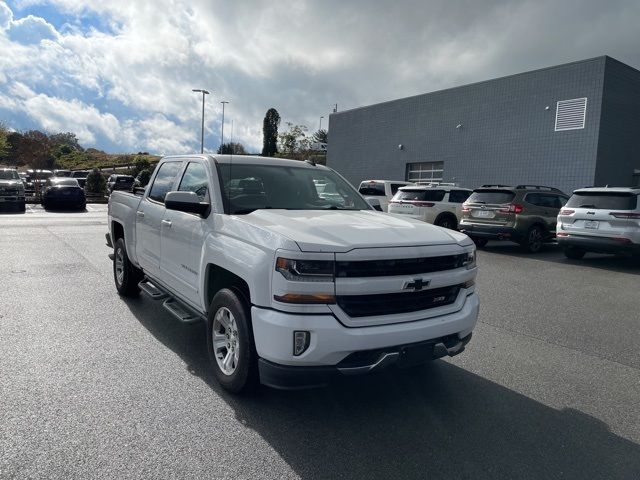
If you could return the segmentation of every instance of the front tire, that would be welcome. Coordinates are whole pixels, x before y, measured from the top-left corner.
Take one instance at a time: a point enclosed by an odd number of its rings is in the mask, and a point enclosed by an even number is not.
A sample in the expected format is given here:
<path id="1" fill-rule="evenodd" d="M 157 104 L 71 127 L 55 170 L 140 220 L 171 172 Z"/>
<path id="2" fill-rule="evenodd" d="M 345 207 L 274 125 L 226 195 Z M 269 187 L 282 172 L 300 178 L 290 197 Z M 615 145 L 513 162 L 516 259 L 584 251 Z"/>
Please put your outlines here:
<path id="1" fill-rule="evenodd" d="M 570 259 L 574 260 L 578 260 L 583 258 L 587 252 L 583 250 L 575 247 L 565 247 L 563 250 L 565 256 Z"/>
<path id="2" fill-rule="evenodd" d="M 217 380 L 224 389 L 232 393 L 245 393 L 251 391 L 257 386 L 259 377 L 258 373 L 257 356 L 250 323 L 250 312 L 247 303 L 241 295 L 230 289 L 222 289 L 214 296 L 209 311 L 207 325 L 207 345 L 211 364 Z"/>
<path id="3" fill-rule="evenodd" d="M 487 245 L 488 241 L 488 239 L 475 237 L 472 237 L 472 239 L 478 248 L 483 248 Z"/>
<path id="4" fill-rule="evenodd" d="M 113 269 L 115 286 L 119 294 L 124 297 L 134 297 L 138 295 L 140 291 L 138 284 L 143 278 L 143 272 L 132 264 L 128 258 L 125 243 L 123 238 L 119 238 L 114 247 L 114 252 Z"/>

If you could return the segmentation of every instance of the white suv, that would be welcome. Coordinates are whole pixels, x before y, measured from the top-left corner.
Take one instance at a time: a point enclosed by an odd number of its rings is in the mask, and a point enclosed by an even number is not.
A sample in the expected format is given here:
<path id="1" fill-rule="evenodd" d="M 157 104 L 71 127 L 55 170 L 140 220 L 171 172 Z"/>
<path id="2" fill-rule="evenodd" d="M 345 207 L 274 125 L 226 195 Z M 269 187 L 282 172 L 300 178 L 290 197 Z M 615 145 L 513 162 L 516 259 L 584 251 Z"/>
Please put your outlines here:
<path id="1" fill-rule="evenodd" d="M 387 212 L 389 202 L 396 193 L 400 187 L 413 184 L 409 182 L 403 181 L 377 180 L 366 180 L 361 182 L 358 191 L 373 208 L 379 211 Z"/>
<path id="2" fill-rule="evenodd" d="M 389 204 L 388 213 L 408 215 L 414 218 L 446 228 L 457 229 L 462 213 L 462 204 L 471 195 L 472 190 L 449 185 L 440 184 L 436 185 L 409 186 L 400 188 Z"/>
<path id="3" fill-rule="evenodd" d="M 569 258 L 576 259 L 582 258 L 586 252 L 609 253 L 625 253 L 640 254 L 640 208 L 638 198 L 640 194 L 640 188 L 610 188 L 587 188 L 575 190 L 572 196 L 558 215 L 556 233 L 558 244 L 563 247 L 565 255 Z"/>

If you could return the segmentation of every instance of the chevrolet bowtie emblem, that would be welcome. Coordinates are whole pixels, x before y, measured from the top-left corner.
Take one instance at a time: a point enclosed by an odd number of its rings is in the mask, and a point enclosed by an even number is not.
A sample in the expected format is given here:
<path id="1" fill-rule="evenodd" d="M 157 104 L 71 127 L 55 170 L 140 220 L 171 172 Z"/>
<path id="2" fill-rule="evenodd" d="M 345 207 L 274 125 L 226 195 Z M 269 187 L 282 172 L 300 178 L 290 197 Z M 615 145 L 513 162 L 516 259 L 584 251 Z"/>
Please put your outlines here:
<path id="1" fill-rule="evenodd" d="M 415 279 L 412 281 L 408 282 L 403 286 L 403 290 L 408 290 L 419 291 L 428 286 L 430 282 L 428 281 L 424 281 L 421 279 Z"/>

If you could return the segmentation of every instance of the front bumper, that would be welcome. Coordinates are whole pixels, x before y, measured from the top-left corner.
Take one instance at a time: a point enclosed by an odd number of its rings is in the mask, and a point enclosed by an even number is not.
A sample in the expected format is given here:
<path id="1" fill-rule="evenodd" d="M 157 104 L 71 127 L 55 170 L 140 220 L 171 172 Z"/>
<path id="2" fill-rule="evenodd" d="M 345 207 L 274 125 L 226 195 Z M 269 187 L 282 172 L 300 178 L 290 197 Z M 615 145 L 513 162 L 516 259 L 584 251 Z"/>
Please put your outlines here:
<path id="1" fill-rule="evenodd" d="M 433 343 L 437 339 L 453 336 L 459 340 L 468 336 L 475 326 L 479 310 L 479 298 L 474 292 L 467 296 L 461 309 L 453 313 L 416 321 L 375 326 L 345 327 L 333 315 L 308 315 L 287 313 L 253 306 L 251 310 L 255 342 L 258 355 L 261 359 L 261 370 L 268 369 L 278 372 L 288 371 L 288 367 L 297 368 L 316 368 L 335 372 L 342 362 L 347 361 L 357 353 L 376 351 L 385 352 L 418 343 L 427 342 Z M 300 356 L 293 356 L 293 339 L 294 331 L 310 331 L 310 340 L 308 349 Z M 266 372 L 266 382 L 271 377 Z"/>
<path id="2" fill-rule="evenodd" d="M 519 241 L 522 237 L 516 229 L 511 227 L 504 227 L 496 225 L 485 225 L 465 223 L 459 223 L 459 231 L 471 237 L 475 237 L 490 240 L 500 240 Z"/>
<path id="3" fill-rule="evenodd" d="M 289 390 L 322 387 L 327 385 L 332 381 L 345 376 L 365 374 L 379 371 L 392 365 L 403 367 L 408 367 L 422 364 L 446 356 L 454 356 L 464 351 L 465 347 L 471 339 L 473 333 L 469 333 L 466 337 L 460 338 L 455 335 L 412 344 L 395 346 L 383 349 L 361 352 L 356 361 L 361 360 L 357 363 L 346 362 L 333 366 L 294 366 L 278 364 L 259 358 L 259 371 L 261 383 L 270 387 L 278 389 Z"/>
<path id="4" fill-rule="evenodd" d="M 13 203 L 21 204 L 25 203 L 25 196 L 23 195 L 12 195 L 10 196 L 0 196 L 0 204 L 4 204 Z"/>
<path id="5" fill-rule="evenodd" d="M 568 236 L 561 236 L 557 237 L 557 241 L 558 245 L 564 248 L 571 247 L 590 252 L 615 254 L 620 253 L 640 254 L 640 244 L 630 242 L 626 243 L 622 241 L 613 238 L 568 234 Z"/>

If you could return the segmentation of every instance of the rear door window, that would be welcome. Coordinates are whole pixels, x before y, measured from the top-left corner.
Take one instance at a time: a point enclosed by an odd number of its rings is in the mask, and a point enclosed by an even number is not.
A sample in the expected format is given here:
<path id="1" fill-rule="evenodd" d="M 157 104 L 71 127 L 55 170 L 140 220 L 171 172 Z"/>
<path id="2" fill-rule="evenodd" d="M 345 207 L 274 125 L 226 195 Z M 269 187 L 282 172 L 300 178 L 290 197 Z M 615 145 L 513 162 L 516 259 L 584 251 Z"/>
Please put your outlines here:
<path id="1" fill-rule="evenodd" d="M 614 210 L 634 210 L 637 206 L 637 195 L 631 193 L 621 192 L 581 192 L 579 193 L 574 193 L 565 206 L 575 208 L 609 209 Z"/>
<path id="2" fill-rule="evenodd" d="M 393 201 L 442 201 L 447 191 L 441 190 L 399 190 L 395 196 Z"/>
<path id="3" fill-rule="evenodd" d="M 473 192 L 468 199 L 468 203 L 493 204 L 505 204 L 510 203 L 515 197 L 515 193 L 508 190 L 484 189 L 480 189 Z"/>
<path id="4" fill-rule="evenodd" d="M 176 177 L 180 169 L 181 162 L 167 162 L 162 164 L 155 178 L 149 194 L 149 198 L 158 202 L 163 203 L 166 195 L 174 185 Z"/>

